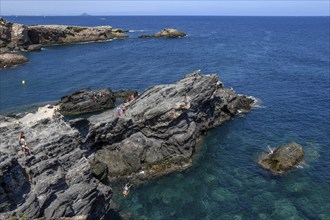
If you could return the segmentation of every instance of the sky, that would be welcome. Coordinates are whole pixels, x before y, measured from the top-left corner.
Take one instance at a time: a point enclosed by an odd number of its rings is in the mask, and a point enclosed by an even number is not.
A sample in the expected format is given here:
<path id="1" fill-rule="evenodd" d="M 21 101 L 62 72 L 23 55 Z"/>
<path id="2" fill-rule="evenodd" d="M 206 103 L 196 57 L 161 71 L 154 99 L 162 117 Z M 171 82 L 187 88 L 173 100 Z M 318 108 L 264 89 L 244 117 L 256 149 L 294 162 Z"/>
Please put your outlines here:
<path id="1" fill-rule="evenodd" d="M 174 0 L 169 0 L 165 1 L 159 0 L 145 0 L 147 1 L 133 0 L 128 1 L 122 0 L 120 1 L 112 0 L 26 0 L 0 0 L 0 16 L 11 15 L 80 15 L 83 13 L 87 13 L 91 15 L 208 15 L 231 16 L 329 16 L 330 6 L 329 0 L 311 0 L 307 1 L 299 0 L 279 0 L 275 1 L 269 0 L 257 0 L 253 1 L 247 0 L 210 0 L 212 1 L 182 0 L 178 1 Z"/>

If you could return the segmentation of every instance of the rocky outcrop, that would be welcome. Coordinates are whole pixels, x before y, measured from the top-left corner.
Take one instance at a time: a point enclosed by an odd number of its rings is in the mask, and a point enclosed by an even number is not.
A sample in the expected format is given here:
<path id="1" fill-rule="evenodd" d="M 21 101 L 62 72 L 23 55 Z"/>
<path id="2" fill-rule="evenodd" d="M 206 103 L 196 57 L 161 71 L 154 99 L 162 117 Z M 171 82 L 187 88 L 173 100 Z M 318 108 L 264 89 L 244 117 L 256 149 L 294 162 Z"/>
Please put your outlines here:
<path id="1" fill-rule="evenodd" d="M 117 38 L 125 38 L 129 37 L 116 29 L 114 32 L 111 26 L 86 27 L 73 26 L 57 25 L 38 25 L 36 26 L 28 26 L 28 35 L 30 39 L 33 44 L 41 44 L 45 45 L 52 44 L 67 44 L 83 42 L 95 41 L 99 41 Z"/>
<path id="2" fill-rule="evenodd" d="M 0 51 L 5 52 L 12 51 L 27 50 L 28 46 L 32 44 L 29 37 L 28 36 L 28 26 L 20 24 L 9 22 L 2 18 L 0 18 Z"/>
<path id="3" fill-rule="evenodd" d="M 139 38 L 179 38 L 187 36 L 185 35 L 187 34 L 179 30 L 170 28 L 167 28 L 153 35 L 147 34 L 140 35 Z"/>
<path id="4" fill-rule="evenodd" d="M 107 109 L 111 109 L 115 107 L 116 100 L 113 92 L 109 89 L 95 90 L 88 89 L 84 89 L 76 92 L 70 95 L 62 97 L 60 102 L 57 104 L 59 107 L 59 111 L 64 115 L 78 115 Z"/>
<path id="5" fill-rule="evenodd" d="M 279 147 L 273 151 L 273 150 L 267 154 L 263 154 L 260 159 L 259 163 L 263 168 L 271 170 L 274 173 L 279 173 L 277 174 L 283 173 L 291 169 L 298 164 L 302 162 L 304 154 L 304 152 L 302 146 L 296 143 L 292 142 Z"/>
<path id="6" fill-rule="evenodd" d="M 239 95 L 233 90 L 224 88 L 217 75 L 202 75 L 198 72 L 193 72 L 174 84 L 154 86 L 130 102 L 126 110 L 126 115 L 117 116 L 117 110 L 110 110 L 86 119 L 77 119 L 67 122 L 55 108 L 49 105 L 38 109 L 37 113 L 28 113 L 21 118 L 7 117 L 0 117 L 0 219 L 8 219 L 13 215 L 21 215 L 34 219 L 38 218 L 51 219 L 62 217 L 72 217 L 92 219 L 113 219 L 117 213 L 113 210 L 112 191 L 108 184 L 123 177 L 130 175 L 136 180 L 149 178 L 171 172 L 185 169 L 191 165 L 191 159 L 198 141 L 204 132 L 211 128 L 220 124 L 235 115 L 250 110 L 253 100 L 247 97 Z M 35 156 L 23 157 L 18 144 L 18 135 L 19 131 L 24 131 L 28 145 Z"/>
<path id="7" fill-rule="evenodd" d="M 115 111 L 109 111 L 89 118 L 90 124 L 89 133 L 85 140 L 97 150 L 94 156 L 90 158 L 92 169 L 96 175 L 104 180 L 105 176 L 109 177 L 110 181 L 120 176 L 133 175 L 137 177 L 146 178 L 176 170 L 185 169 L 191 165 L 191 158 L 199 139 L 204 132 L 213 127 L 219 125 L 233 116 L 250 109 L 254 101 L 247 97 L 238 95 L 234 90 L 224 88 L 216 74 L 203 76 L 198 71 L 188 75 L 175 84 L 155 86 L 144 92 L 127 107 L 126 116 L 117 116 Z"/>
<path id="8" fill-rule="evenodd" d="M 187 34 L 179 30 L 170 28 L 167 28 L 155 34 L 155 37 L 158 38 L 172 38 L 185 37 L 186 35 Z"/>
<path id="9" fill-rule="evenodd" d="M 33 45 L 29 45 L 27 48 L 28 51 L 41 51 L 41 49 L 42 45 L 40 44 L 31 44 Z"/>
<path id="10" fill-rule="evenodd" d="M 34 114 L 30 113 L 20 119 L 4 117 L 0 117 L 0 219 L 9 219 L 10 216 L 19 213 L 32 219 L 43 217 L 46 219 L 51 219 L 59 217 L 85 216 L 89 216 L 89 219 L 100 219 L 108 213 L 110 208 L 112 192 L 110 187 L 99 182 L 90 172 L 90 165 L 87 159 L 88 155 L 83 148 L 80 133 L 68 123 L 64 121 L 61 115 L 53 108 L 42 107 Z M 24 160 L 18 144 L 18 132 L 24 131 L 28 145 L 35 156 L 28 156 Z"/>
<path id="11" fill-rule="evenodd" d="M 4 54 L 0 54 L 0 69 L 2 68 L 6 68 L 14 66 L 19 64 L 23 64 L 27 62 L 28 62 L 28 58 L 21 54 L 17 53 L 2 53 Z"/>

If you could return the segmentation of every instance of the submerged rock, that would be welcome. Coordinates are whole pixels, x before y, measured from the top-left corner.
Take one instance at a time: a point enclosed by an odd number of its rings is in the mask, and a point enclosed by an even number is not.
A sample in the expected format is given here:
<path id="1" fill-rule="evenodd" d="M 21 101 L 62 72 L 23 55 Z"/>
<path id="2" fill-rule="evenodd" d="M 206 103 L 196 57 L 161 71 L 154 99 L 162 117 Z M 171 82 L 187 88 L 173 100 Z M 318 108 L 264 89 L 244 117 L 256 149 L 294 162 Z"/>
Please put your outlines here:
<path id="1" fill-rule="evenodd" d="M 78 115 L 107 109 L 111 109 L 115 107 L 115 97 L 113 92 L 109 89 L 94 90 L 88 89 L 84 89 L 76 92 L 70 95 L 62 97 L 61 100 L 57 105 L 59 106 L 59 111 L 64 115 Z"/>
<path id="2" fill-rule="evenodd" d="M 303 161 L 304 152 L 302 146 L 296 143 L 292 142 L 279 147 L 272 152 L 268 154 L 264 154 L 258 162 L 263 168 L 268 169 L 275 173 L 282 173 L 287 171 L 291 169 L 298 164 Z"/>
<path id="3" fill-rule="evenodd" d="M 153 38 L 156 36 L 149 34 L 144 34 L 142 35 L 141 35 L 137 38 Z"/>

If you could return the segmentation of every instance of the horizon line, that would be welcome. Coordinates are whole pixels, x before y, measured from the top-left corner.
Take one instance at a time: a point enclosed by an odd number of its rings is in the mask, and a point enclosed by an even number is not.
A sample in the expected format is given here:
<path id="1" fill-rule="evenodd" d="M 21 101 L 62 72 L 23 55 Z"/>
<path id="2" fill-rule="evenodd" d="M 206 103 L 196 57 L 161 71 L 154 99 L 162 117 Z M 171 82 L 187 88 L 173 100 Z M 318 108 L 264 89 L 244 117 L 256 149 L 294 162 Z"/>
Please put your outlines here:
<path id="1" fill-rule="evenodd" d="M 157 14 L 153 15 L 141 15 L 137 14 L 137 15 L 132 14 L 114 15 L 103 15 L 105 14 L 97 15 L 92 15 L 90 14 L 86 15 L 82 14 L 76 15 L 19 15 L 11 14 L 9 15 L 0 15 L 0 17 L 7 16 L 12 16 L 16 17 L 20 16 L 27 17 L 29 16 L 34 17 L 43 17 L 47 16 L 52 17 L 88 17 L 107 16 L 153 16 L 174 16 L 172 17 L 179 16 L 201 16 L 220 17 L 330 17 L 330 15 L 211 15 L 213 14 L 209 15 L 205 14 L 206 15 L 165 15 L 167 14 L 161 15 Z"/>

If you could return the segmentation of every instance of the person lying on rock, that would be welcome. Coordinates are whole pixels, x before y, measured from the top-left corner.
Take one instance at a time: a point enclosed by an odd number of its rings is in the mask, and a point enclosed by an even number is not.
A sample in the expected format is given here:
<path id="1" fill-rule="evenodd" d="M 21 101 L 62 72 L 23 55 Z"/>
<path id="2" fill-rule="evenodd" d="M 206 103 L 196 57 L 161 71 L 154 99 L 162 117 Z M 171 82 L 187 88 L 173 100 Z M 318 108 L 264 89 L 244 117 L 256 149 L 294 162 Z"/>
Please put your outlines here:
<path id="1" fill-rule="evenodd" d="M 30 156 L 34 156 L 33 155 L 30 149 L 27 145 L 26 141 L 24 140 L 26 139 L 23 132 L 20 132 L 18 136 L 19 140 L 19 144 L 21 148 L 22 152 L 24 156 L 25 157 L 26 157 L 26 153 L 25 150 L 29 150 L 28 151 L 30 155 Z"/>
<path id="2" fill-rule="evenodd" d="M 123 192 L 124 197 L 128 196 L 130 189 L 132 185 L 133 184 L 126 183 L 124 187 Z"/>

